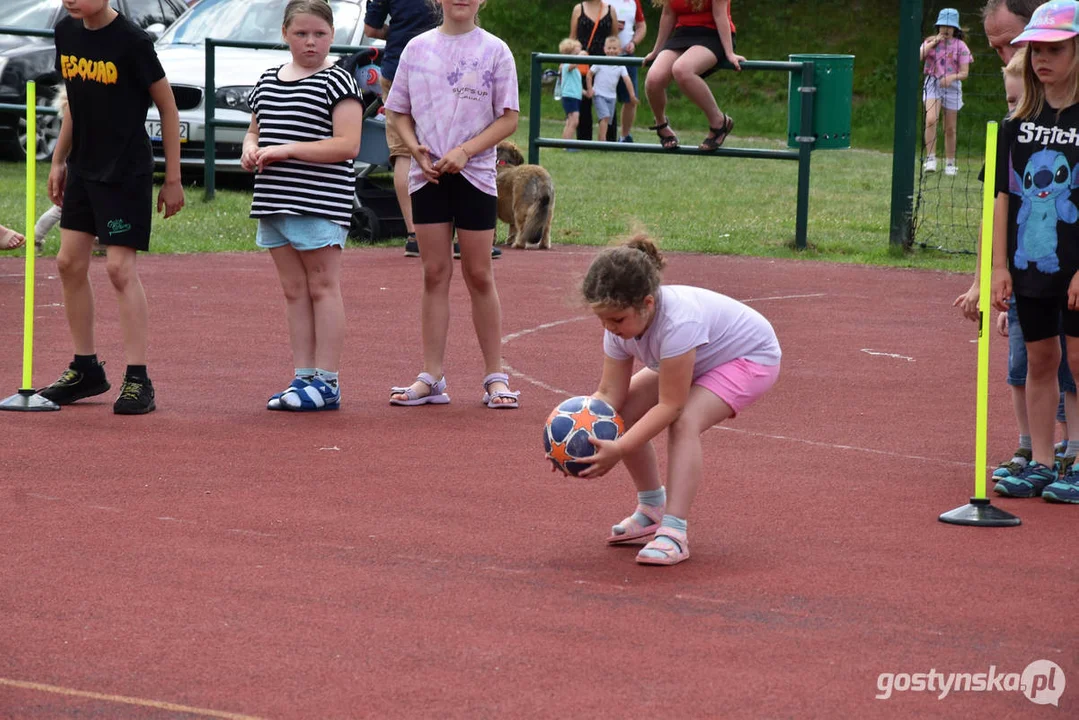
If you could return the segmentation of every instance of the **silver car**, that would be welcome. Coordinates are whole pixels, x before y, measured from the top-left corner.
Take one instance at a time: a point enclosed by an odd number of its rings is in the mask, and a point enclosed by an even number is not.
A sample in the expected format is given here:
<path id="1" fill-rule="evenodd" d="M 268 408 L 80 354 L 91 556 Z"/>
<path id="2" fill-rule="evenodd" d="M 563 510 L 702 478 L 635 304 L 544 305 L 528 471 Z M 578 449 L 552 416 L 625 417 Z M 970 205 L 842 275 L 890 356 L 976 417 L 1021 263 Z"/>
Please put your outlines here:
<path id="1" fill-rule="evenodd" d="M 279 43 L 282 50 L 219 48 L 215 50 L 215 119 L 250 123 L 250 108 L 247 103 L 248 94 L 266 68 L 289 62 L 290 55 L 281 37 L 282 17 L 287 0 L 201 0 L 170 27 L 156 43 L 156 51 L 175 95 L 180 117 L 181 165 L 183 169 L 203 169 L 205 161 L 205 39 Z M 335 45 L 384 45 L 383 41 L 366 38 L 363 32 L 366 0 L 328 0 L 334 14 Z M 217 126 L 215 130 L 215 169 L 219 172 L 243 172 L 240 163 L 245 129 Z M 160 168 L 164 165 L 159 114 L 154 106 L 148 111 L 146 124 L 154 149 L 155 159 Z"/>

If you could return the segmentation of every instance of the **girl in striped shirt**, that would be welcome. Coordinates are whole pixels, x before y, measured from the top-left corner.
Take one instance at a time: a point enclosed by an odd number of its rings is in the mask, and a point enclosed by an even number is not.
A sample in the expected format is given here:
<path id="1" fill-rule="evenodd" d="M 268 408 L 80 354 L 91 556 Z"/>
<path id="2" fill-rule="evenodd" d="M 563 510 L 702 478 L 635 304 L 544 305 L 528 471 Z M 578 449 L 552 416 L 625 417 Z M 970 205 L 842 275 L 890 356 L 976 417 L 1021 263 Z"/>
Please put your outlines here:
<path id="1" fill-rule="evenodd" d="M 334 36 L 333 13 L 326 0 L 290 0 L 285 9 L 282 33 L 292 55 L 292 62 L 266 70 L 248 97 L 253 116 L 243 144 L 242 163 L 245 169 L 256 172 L 251 217 L 258 219 L 257 246 L 268 249 L 275 263 L 285 297 L 295 376 L 287 388 L 269 398 L 268 409 L 300 411 L 338 409 L 340 402 L 338 376 L 345 321 L 340 284 L 341 255 L 350 223 L 353 198 L 353 160 L 359 152 L 363 110 L 353 77 L 327 57 Z"/>

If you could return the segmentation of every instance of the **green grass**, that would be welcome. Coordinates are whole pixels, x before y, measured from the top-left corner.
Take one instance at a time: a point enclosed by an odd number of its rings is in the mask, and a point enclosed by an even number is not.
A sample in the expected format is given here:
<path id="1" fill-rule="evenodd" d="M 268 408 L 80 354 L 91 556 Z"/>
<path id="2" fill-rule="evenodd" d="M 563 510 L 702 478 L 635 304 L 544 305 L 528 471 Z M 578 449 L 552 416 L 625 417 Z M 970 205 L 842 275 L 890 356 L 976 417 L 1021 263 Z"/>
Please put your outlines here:
<path id="1" fill-rule="evenodd" d="M 554 177 L 557 195 L 553 239 L 557 244 L 604 245 L 640 226 L 659 238 L 667 250 L 823 260 L 867 264 L 928 268 L 968 272 L 973 269 L 973 257 L 928 250 L 894 251 L 888 242 L 891 154 L 864 150 L 816 151 L 813 156 L 810 190 L 808 249 L 794 250 L 797 163 L 790 161 L 668 156 L 653 154 L 583 152 L 543 149 L 539 159 Z M 206 202 L 200 185 L 187 185 L 187 207 L 173 219 L 155 221 L 152 249 L 156 254 L 254 250 L 255 221 L 249 219 L 250 189 L 234 180 L 218 190 L 215 201 Z M 0 162 L 0 223 L 23 228 L 24 164 Z M 735 136 L 730 143 L 739 147 L 784 148 L 782 141 Z M 49 165 L 38 167 L 37 213 L 49 207 L 44 190 Z M 703 136 L 704 130 L 681 129 L 683 143 L 697 143 Z M 559 136 L 561 123 L 544 120 L 541 133 L 547 137 Z M 48 238 L 45 254 L 55 254 L 58 247 L 57 229 Z M 656 142 L 654 135 L 639 127 L 637 141 Z M 514 139 L 524 148 L 527 134 L 523 124 Z M 504 237 L 505 225 L 499 224 L 499 234 Z"/>

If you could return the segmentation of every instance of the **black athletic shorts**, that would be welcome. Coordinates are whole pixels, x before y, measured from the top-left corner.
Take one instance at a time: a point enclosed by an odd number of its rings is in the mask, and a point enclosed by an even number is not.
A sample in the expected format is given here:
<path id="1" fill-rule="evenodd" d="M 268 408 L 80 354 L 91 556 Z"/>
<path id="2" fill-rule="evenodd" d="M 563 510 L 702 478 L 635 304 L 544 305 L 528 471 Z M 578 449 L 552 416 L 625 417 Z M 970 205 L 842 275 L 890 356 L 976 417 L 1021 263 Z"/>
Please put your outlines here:
<path id="1" fill-rule="evenodd" d="M 60 228 L 94 234 L 103 245 L 116 245 L 143 251 L 148 251 L 153 211 L 153 186 L 151 174 L 132 175 L 116 183 L 105 183 L 88 180 L 69 170 L 65 187 L 60 224 Z"/>
<path id="2" fill-rule="evenodd" d="M 411 195 L 414 224 L 439 224 L 452 222 L 456 228 L 463 230 L 478 231 L 494 230 L 497 219 L 497 197 L 483 192 L 475 187 L 461 173 L 445 173 L 439 177 L 438 184 L 429 182 Z"/>
<path id="3" fill-rule="evenodd" d="M 1066 290 L 1064 295 L 1053 297 L 1036 297 L 1016 295 L 1016 309 L 1024 340 L 1028 343 L 1055 337 L 1062 333 L 1067 336 L 1079 338 L 1079 312 L 1067 310 Z"/>

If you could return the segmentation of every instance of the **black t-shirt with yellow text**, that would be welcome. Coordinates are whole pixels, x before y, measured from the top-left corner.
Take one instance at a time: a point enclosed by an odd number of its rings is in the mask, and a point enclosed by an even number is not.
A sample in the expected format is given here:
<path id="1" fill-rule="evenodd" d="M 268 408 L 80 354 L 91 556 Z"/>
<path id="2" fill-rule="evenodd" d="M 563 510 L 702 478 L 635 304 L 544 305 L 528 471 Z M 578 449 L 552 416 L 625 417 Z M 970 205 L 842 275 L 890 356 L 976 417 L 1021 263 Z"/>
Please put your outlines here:
<path id="1" fill-rule="evenodd" d="M 1039 115 L 1030 119 L 1006 119 L 999 129 L 995 192 L 1007 194 L 1009 199 L 1008 242 L 1008 261 L 1016 294 L 1034 297 L 1056 297 L 1065 292 L 1072 277 L 1079 268 L 1079 176 L 1079 104 L 1070 106 L 1059 112 L 1046 104 Z"/>
<path id="2" fill-rule="evenodd" d="M 145 127 L 146 114 L 151 102 L 149 87 L 165 76 L 149 35 L 122 16 L 118 15 L 110 24 L 96 30 L 87 30 L 81 21 L 67 16 L 55 27 L 56 69 L 65 82 L 72 121 L 72 146 L 68 161 L 69 169 L 89 181 L 116 182 L 131 175 L 153 173 L 153 159 L 150 142 Z"/>

